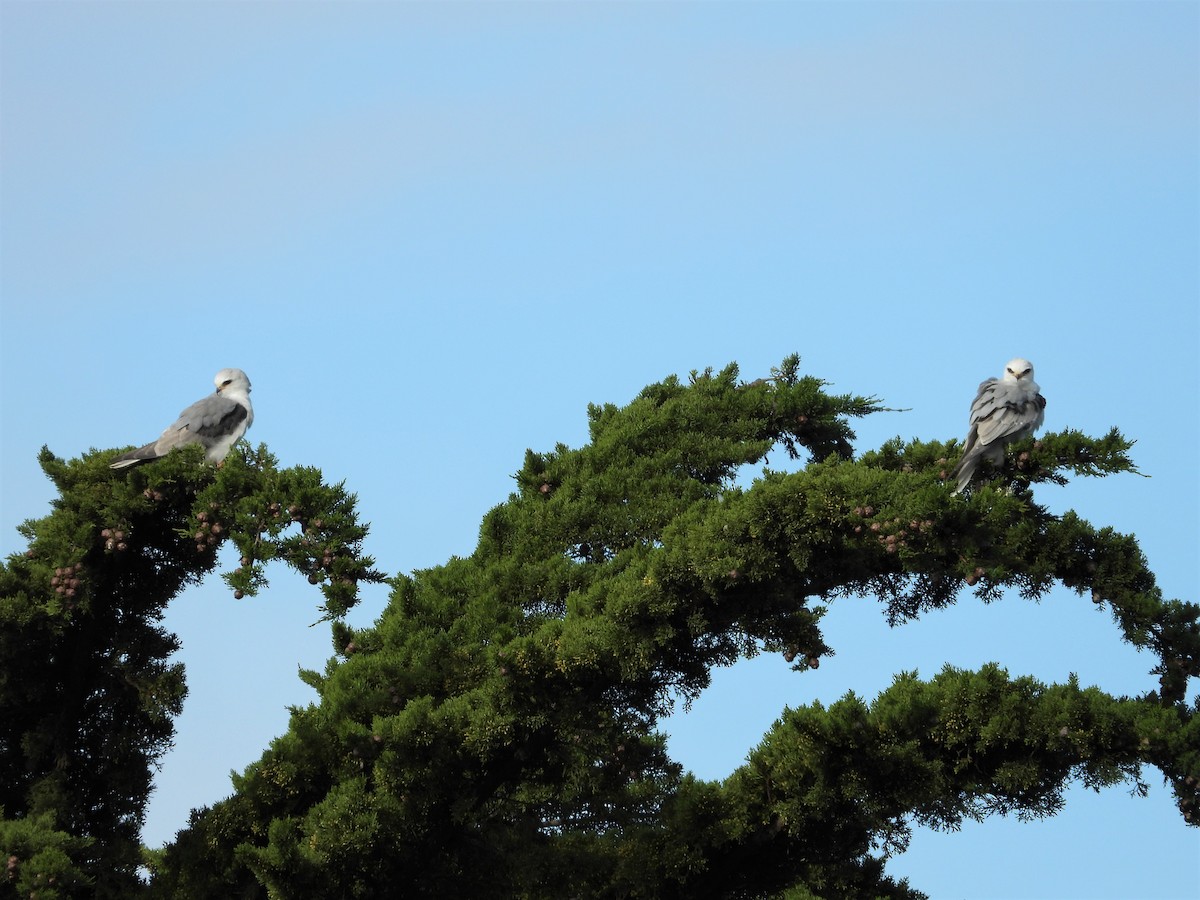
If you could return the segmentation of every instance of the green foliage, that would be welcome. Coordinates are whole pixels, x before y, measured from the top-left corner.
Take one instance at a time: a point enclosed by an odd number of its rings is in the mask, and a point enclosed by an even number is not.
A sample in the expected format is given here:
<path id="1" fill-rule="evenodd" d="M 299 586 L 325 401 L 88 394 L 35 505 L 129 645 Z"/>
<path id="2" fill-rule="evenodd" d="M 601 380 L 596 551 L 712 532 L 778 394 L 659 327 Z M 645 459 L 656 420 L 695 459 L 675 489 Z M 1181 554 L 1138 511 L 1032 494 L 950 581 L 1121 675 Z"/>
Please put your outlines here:
<path id="1" fill-rule="evenodd" d="M 1012 447 L 1005 465 L 961 498 L 945 484 L 957 444 L 895 441 L 854 461 L 850 420 L 883 408 L 872 397 L 832 396 L 791 357 L 767 378 L 744 384 L 734 366 L 650 385 L 628 407 L 592 406 L 589 444 L 527 453 L 512 496 L 485 515 L 474 554 L 392 580 L 391 603 L 373 627 L 352 628 L 340 621 L 357 582 L 379 577 L 361 555 L 352 499 L 305 468 L 278 472 L 265 450 L 235 458 L 215 473 L 183 455 L 133 472 L 128 493 L 81 478 L 64 492 L 64 503 L 94 499 L 76 521 L 58 511 L 35 529 L 34 561 L 15 560 L 5 572 L 4 614 L 51 647 L 83 608 L 95 620 L 108 593 L 94 588 L 97 559 L 144 567 L 128 589 L 153 600 L 136 612 L 143 627 L 182 584 L 212 568 L 214 544 L 231 537 L 243 556 L 228 581 L 244 594 L 263 586 L 263 564 L 281 558 L 322 585 L 336 653 L 322 672 L 302 672 L 320 701 L 292 711 L 290 729 L 234 781 L 234 796 L 195 813 L 175 841 L 152 859 L 151 895 L 166 897 L 562 897 L 921 897 L 883 872 L 887 856 L 904 850 L 913 822 L 955 829 L 963 819 L 995 814 L 1053 815 L 1070 780 L 1098 788 L 1124 781 L 1143 791 L 1142 766 L 1155 765 L 1171 784 L 1186 822 L 1195 821 L 1200 758 L 1197 710 L 1184 701 L 1200 655 L 1200 607 L 1162 597 L 1133 539 L 1037 505 L 1032 487 L 1069 471 L 1088 476 L 1133 471 L 1128 442 L 1115 431 L 1099 441 L 1070 431 Z M 828 604 L 848 595 L 877 596 L 893 622 L 956 602 L 966 588 L 986 603 L 1011 590 L 1036 598 L 1060 582 L 1110 610 L 1125 640 L 1156 655 L 1159 688 L 1141 697 L 1115 697 L 1077 684 L 1045 685 L 989 665 L 977 673 L 948 669 L 928 682 L 906 673 L 872 703 L 854 698 L 786 711 L 742 767 L 722 783 L 699 781 L 668 757 L 658 719 L 708 686 L 711 669 L 760 652 L 780 653 L 803 673 L 835 651 L 823 639 L 820 620 Z M 100 842 L 104 830 L 70 825 L 71 790 L 48 795 L 38 785 L 55 782 L 45 766 L 4 804 L 23 811 L 54 810 L 56 828 Z M 779 449 L 806 463 L 795 473 L 770 472 L 743 488 L 735 476 Z M 80 584 L 74 597 L 51 599 L 48 576 L 65 565 Z M 122 531 L 126 550 L 106 548 L 88 522 Z M 172 693 L 159 689 L 156 720 L 169 726 Z M 136 823 L 145 784 L 127 784 Z M 162 665 L 169 640 L 144 657 Z M 156 520 L 136 518 L 141 496 Z"/>
<path id="2" fill-rule="evenodd" d="M 905 849 L 909 820 L 945 829 L 957 829 L 964 817 L 979 820 L 993 812 L 1031 818 L 1054 814 L 1062 807 L 1062 789 L 1072 777 L 1095 789 L 1128 780 L 1144 791 L 1139 772 L 1149 743 L 1188 742 L 1191 725 L 1157 705 L 1114 698 L 1094 688 L 1081 689 L 1076 681 L 1048 687 L 1029 678 L 1014 679 L 992 663 L 976 673 L 948 668 L 928 683 L 905 673 L 870 706 L 851 694 L 826 710 L 820 704 L 787 711 L 727 786 L 747 799 L 745 807 L 754 820 L 788 822 L 790 835 L 806 848 L 832 841 L 846 857 L 861 856 L 874 847 L 892 853 Z"/>
<path id="3" fill-rule="evenodd" d="M 75 862 L 86 854 L 88 839 L 75 837 L 55 828 L 53 814 L 43 813 L 15 820 L 6 819 L 0 808 L 0 857 L 6 861 L 4 875 L 0 881 L 0 898 L 34 897 L 50 900 L 62 898 L 91 896 L 91 881 Z"/>
<path id="4" fill-rule="evenodd" d="M 1194 605 L 1163 601 L 1132 540 L 1071 516 L 1055 517 L 1034 502 L 1029 486 L 1068 468 L 1088 475 L 1131 470 L 1127 442 L 1114 433 L 1097 442 L 1071 432 L 1014 448 L 1001 482 L 955 498 L 943 482 L 955 445 L 895 442 L 852 462 L 850 419 L 881 408 L 870 398 L 826 396 L 818 379 L 798 376 L 794 357 L 767 379 L 744 384 L 734 367 L 650 386 L 626 407 L 592 406 L 587 446 L 527 453 L 512 496 L 485 516 L 473 555 L 395 579 L 390 605 L 374 627 L 354 629 L 333 623 L 338 657 L 305 678 L 320 693 L 320 703 L 294 711 L 291 729 L 237 779 L 235 796 L 199 814 L 165 855 L 162 895 L 182 896 L 171 878 L 189 878 L 187 896 L 228 896 L 232 885 L 249 895 L 365 898 L 384 886 L 405 896 L 628 897 L 920 897 L 882 872 L 886 855 L 903 850 L 913 821 L 953 828 L 966 816 L 1052 814 L 1071 778 L 1096 787 L 1138 779 L 1142 763 L 1157 765 L 1175 786 L 1183 807 L 1195 800 L 1195 714 L 1181 702 L 1200 647 Z M 870 707 L 856 698 L 787 712 L 743 768 L 721 785 L 688 777 L 666 754 L 657 719 L 707 686 L 711 668 L 757 652 L 781 652 L 802 672 L 832 652 L 819 629 L 825 605 L 847 594 L 877 594 L 894 621 L 954 602 L 966 586 L 987 602 L 1009 588 L 1036 597 L 1060 581 L 1111 608 L 1125 638 L 1160 655 L 1161 691 L 1143 698 L 1116 698 L 1076 685 L 1044 686 L 989 667 L 978 673 L 946 671 L 929 683 L 904 675 Z M 733 476 L 778 447 L 809 462 L 799 473 L 765 475 L 743 490 Z"/>
<path id="5" fill-rule="evenodd" d="M 112 452 L 94 452 L 67 462 L 43 449 L 39 462 L 60 493 L 51 515 L 21 526 L 29 550 L 9 558 L 0 573 L 0 803 L 12 818 L 1 823 L 15 835 L 28 824 L 73 838 L 48 845 L 14 871 L 26 872 L 48 853 L 65 854 L 89 886 L 86 896 L 128 897 L 139 889 L 140 831 L 154 763 L 168 749 L 186 691 L 182 664 L 170 662 L 178 641 L 158 624 L 170 599 L 215 568 L 218 548 L 230 537 L 243 554 L 240 566 L 226 577 L 241 597 L 264 585 L 263 563 L 281 558 L 323 586 L 325 617 L 340 615 L 355 601 L 357 582 L 382 580 L 360 549 L 365 529 L 354 520 L 353 498 L 340 487 L 326 487 L 315 469 L 280 470 L 265 449 L 233 453 L 219 469 L 204 464 L 201 450 L 193 446 L 149 465 L 116 472 L 109 468 Z M 69 891 L 65 869 L 56 875 L 59 891 Z"/>

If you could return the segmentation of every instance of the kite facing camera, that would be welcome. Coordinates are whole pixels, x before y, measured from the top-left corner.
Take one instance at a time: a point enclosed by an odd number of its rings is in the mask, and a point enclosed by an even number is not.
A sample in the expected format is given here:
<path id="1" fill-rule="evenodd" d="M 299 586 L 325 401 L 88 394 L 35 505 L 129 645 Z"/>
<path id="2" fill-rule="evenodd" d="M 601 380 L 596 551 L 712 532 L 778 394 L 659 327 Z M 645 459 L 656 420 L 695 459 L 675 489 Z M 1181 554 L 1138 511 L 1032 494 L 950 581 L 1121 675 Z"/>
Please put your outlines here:
<path id="1" fill-rule="evenodd" d="M 1027 360 L 1017 357 L 1007 364 L 1002 378 L 990 378 L 981 383 L 971 407 L 970 428 L 962 458 L 951 474 L 956 480 L 955 494 L 961 493 L 969 484 L 976 472 L 980 461 L 985 459 L 997 466 L 1003 461 L 1006 445 L 1031 436 L 1043 424 L 1046 401 L 1034 379 L 1033 365 Z"/>

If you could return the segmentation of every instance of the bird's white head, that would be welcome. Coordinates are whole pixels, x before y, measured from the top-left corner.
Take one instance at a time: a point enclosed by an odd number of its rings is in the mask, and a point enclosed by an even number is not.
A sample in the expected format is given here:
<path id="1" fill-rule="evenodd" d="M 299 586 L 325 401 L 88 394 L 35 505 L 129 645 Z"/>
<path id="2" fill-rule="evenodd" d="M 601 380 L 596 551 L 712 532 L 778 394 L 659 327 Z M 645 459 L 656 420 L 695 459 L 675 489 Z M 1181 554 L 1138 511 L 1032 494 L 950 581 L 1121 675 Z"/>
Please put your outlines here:
<path id="1" fill-rule="evenodd" d="M 241 369 L 233 368 L 226 368 L 219 371 L 214 378 L 217 393 L 226 398 L 242 406 L 247 411 L 247 416 L 244 421 L 244 426 L 235 436 L 235 440 L 252 424 L 254 417 L 253 409 L 250 398 L 251 385 L 247 376 Z"/>
<path id="2" fill-rule="evenodd" d="M 1034 371 L 1032 363 L 1025 359 L 1021 358 L 1014 358 L 1006 364 L 1003 380 L 1011 382 L 1026 383 L 1032 383 L 1034 380 Z"/>
<path id="3" fill-rule="evenodd" d="M 249 394 L 251 390 L 250 381 L 244 372 L 237 368 L 223 368 L 214 377 L 217 393 L 228 392 Z"/>

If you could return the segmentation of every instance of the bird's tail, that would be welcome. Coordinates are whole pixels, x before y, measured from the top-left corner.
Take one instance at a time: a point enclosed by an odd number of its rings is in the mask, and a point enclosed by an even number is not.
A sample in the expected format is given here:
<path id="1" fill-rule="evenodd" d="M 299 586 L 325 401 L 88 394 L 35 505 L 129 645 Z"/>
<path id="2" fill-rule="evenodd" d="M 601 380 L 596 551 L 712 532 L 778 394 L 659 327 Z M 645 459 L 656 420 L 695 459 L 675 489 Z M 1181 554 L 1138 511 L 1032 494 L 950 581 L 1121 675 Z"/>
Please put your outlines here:
<path id="1" fill-rule="evenodd" d="M 158 458 L 154 442 L 139 448 L 117 455 L 110 464 L 111 469 L 125 469 Z"/>
<path id="2" fill-rule="evenodd" d="M 969 484 L 974 475 L 977 468 L 978 454 L 969 450 L 951 472 L 951 478 L 956 479 L 956 486 L 951 494 L 955 495 L 962 493 Z"/>

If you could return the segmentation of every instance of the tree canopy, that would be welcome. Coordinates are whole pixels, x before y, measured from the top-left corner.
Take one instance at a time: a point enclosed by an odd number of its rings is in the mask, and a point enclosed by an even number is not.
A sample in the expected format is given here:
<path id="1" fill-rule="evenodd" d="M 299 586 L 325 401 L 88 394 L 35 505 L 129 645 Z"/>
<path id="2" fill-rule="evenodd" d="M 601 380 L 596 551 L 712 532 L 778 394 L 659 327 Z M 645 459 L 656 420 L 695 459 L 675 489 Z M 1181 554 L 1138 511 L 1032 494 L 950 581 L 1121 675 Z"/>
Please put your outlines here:
<path id="1" fill-rule="evenodd" d="M 1140 781 L 1146 763 L 1169 781 L 1185 823 L 1195 824 L 1200 774 L 1200 725 L 1187 691 L 1200 659 L 1200 606 L 1163 597 L 1133 537 L 1046 510 L 1033 497 L 1036 483 L 1131 471 L 1130 442 L 1115 430 L 1098 439 L 1068 430 L 1012 446 L 1006 464 L 964 497 L 953 497 L 944 478 L 961 447 L 955 442 L 894 441 L 854 459 L 852 420 L 883 409 L 876 398 L 831 394 L 791 356 L 768 378 L 743 382 L 735 365 L 649 386 L 628 406 L 590 406 L 588 444 L 527 453 L 512 496 L 485 515 L 473 554 L 392 579 L 390 603 L 370 628 L 344 624 L 360 583 L 384 577 L 364 555 L 353 497 L 310 468 L 280 469 L 265 448 L 234 452 L 218 470 L 186 451 L 118 477 L 107 471 L 108 450 L 67 463 L 44 451 L 41 463 L 62 494 L 50 516 L 23 527 L 31 547 L 0 570 L 0 748 L 4 769 L 0 838 L 9 860 L 7 885 L 20 896 L 127 896 L 137 889 L 138 835 L 154 761 L 168 745 L 185 690 L 174 638 L 156 624 L 171 596 L 215 567 L 217 546 L 232 540 L 242 559 L 225 577 L 240 595 L 262 590 L 272 560 L 295 566 L 320 588 L 336 651 L 323 672 L 303 671 L 319 700 L 292 713 L 289 729 L 235 780 L 232 797 L 195 812 L 173 843 L 151 857 L 150 895 L 169 897 L 372 897 L 385 886 L 401 896 L 626 897 L 922 897 L 918 889 L 884 874 L 885 858 L 904 849 L 913 823 L 946 828 L 991 814 L 1053 815 L 1073 779 L 1095 787 Z M 1011 589 L 1036 598 L 1058 583 L 1110 610 L 1124 640 L 1153 654 L 1159 688 L 1137 697 L 1011 675 L 996 663 L 974 671 L 947 668 L 928 681 L 902 672 L 881 696 L 787 709 L 737 771 L 721 782 L 697 780 L 669 757 L 658 721 L 707 687 L 712 669 L 758 653 L 781 653 L 801 673 L 831 654 L 820 625 L 827 602 L 849 594 L 877 597 L 892 622 L 957 602 L 967 590 L 988 601 Z M 802 461 L 797 471 L 765 471 L 747 487 L 738 475 L 775 453 Z"/>

